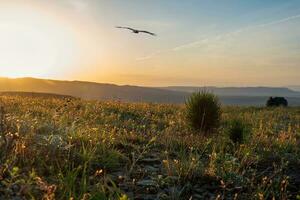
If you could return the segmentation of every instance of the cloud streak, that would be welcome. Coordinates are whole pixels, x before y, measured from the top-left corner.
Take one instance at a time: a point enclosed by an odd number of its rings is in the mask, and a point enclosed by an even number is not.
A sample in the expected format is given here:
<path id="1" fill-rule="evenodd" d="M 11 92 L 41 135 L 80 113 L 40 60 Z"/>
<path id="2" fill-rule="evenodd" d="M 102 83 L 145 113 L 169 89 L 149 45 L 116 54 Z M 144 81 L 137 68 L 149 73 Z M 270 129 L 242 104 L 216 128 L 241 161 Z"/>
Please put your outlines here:
<path id="1" fill-rule="evenodd" d="M 157 55 L 161 54 L 162 53 L 166 51 L 159 50 L 157 51 L 152 53 L 152 54 L 142 57 L 136 58 L 136 61 L 142 61 L 150 59 L 156 56 Z"/>
<path id="2" fill-rule="evenodd" d="M 260 24 L 251 26 L 249 26 L 233 31 L 223 34 L 218 35 L 214 37 L 205 38 L 197 41 L 195 41 L 181 45 L 165 51 L 158 51 L 144 57 L 136 59 L 138 61 L 151 59 L 152 58 L 162 53 L 170 51 L 179 51 L 197 47 L 201 45 L 205 45 L 210 43 L 211 42 L 215 42 L 231 37 L 236 36 L 247 31 L 259 28 L 265 28 L 271 26 L 280 24 L 288 22 L 293 20 L 300 19 L 300 14 L 296 15 L 277 20 L 267 23 Z"/>
<path id="3" fill-rule="evenodd" d="M 210 41 L 218 41 L 218 40 L 233 36 L 237 35 L 250 30 L 258 28 L 264 28 L 270 26 L 279 24 L 283 23 L 300 18 L 300 14 L 298 15 L 296 15 L 285 18 L 278 20 L 273 21 L 268 23 L 261 24 L 250 26 L 243 28 L 230 32 L 223 34 L 218 35 L 212 38 L 208 38 L 197 41 L 196 41 L 179 46 L 172 49 L 174 51 L 185 50 L 183 49 L 193 48 L 198 46 L 209 42 Z"/>
<path id="4" fill-rule="evenodd" d="M 296 15 L 285 18 L 275 21 L 268 23 L 257 25 L 257 27 L 264 27 L 278 24 L 287 22 L 293 20 L 298 19 L 300 18 L 300 14 Z"/>

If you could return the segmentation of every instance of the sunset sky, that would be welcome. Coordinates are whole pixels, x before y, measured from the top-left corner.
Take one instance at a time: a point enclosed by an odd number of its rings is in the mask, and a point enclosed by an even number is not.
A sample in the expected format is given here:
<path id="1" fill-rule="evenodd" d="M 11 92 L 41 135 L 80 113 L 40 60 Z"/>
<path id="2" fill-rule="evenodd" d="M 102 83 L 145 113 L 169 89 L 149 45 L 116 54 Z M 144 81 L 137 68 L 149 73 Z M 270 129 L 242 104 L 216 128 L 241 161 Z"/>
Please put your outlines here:
<path id="1" fill-rule="evenodd" d="M 185 0 L 50 0 L 0 0 L 0 77 L 33 77 L 70 80 L 80 80 L 124 84 L 154 86 L 179 85 L 254 86 L 277 86 L 300 85 L 300 0 Z M 157 33 L 157 37 L 144 34 L 132 34 L 129 30 L 116 29 L 115 26 L 128 26 L 139 29 L 144 29 Z"/>

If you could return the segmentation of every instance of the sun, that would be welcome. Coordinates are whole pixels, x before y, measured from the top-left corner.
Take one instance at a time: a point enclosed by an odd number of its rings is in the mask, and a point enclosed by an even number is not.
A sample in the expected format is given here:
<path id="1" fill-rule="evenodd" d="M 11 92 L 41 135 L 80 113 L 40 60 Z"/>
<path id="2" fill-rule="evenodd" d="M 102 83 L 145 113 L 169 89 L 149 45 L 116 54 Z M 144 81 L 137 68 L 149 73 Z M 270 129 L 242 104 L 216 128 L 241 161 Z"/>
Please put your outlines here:
<path id="1" fill-rule="evenodd" d="M 42 77 L 46 77 L 51 74 L 56 73 L 62 68 L 75 62 L 76 58 L 76 50 L 78 47 L 73 31 L 56 17 L 52 16 L 41 10 L 32 7 L 10 6 L 0 8 L 0 76 L 17 77 L 29 76 Z"/>

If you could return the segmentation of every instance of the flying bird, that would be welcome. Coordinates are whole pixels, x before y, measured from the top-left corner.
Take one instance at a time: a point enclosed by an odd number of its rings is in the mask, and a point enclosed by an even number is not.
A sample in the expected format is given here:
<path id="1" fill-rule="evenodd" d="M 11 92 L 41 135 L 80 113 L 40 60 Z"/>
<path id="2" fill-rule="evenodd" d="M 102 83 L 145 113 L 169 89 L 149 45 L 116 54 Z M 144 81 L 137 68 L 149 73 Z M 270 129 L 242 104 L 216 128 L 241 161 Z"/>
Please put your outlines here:
<path id="1" fill-rule="evenodd" d="M 148 31 L 143 30 L 139 30 L 128 27 L 124 27 L 118 26 L 115 28 L 126 29 L 133 31 L 132 32 L 136 34 L 143 33 L 149 34 L 153 36 L 156 36 L 156 34 Z"/>

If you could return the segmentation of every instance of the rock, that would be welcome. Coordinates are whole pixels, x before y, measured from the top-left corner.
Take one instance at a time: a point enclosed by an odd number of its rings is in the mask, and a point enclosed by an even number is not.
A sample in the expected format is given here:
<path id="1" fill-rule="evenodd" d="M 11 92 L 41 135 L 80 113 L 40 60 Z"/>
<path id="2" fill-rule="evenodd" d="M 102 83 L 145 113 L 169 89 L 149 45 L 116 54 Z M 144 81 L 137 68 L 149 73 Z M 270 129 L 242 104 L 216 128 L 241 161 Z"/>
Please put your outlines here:
<path id="1" fill-rule="evenodd" d="M 142 180 L 137 182 L 138 187 L 139 186 L 146 187 L 157 187 L 157 183 L 155 181 L 148 179 L 150 180 Z"/>
<path id="2" fill-rule="evenodd" d="M 198 194 L 200 194 L 205 190 L 202 188 L 193 188 L 193 191 Z"/>
<path id="3" fill-rule="evenodd" d="M 11 197 L 11 200 L 22 200 L 24 199 L 18 196 L 13 196 L 15 197 Z"/>
<path id="4" fill-rule="evenodd" d="M 155 173 L 159 172 L 160 169 L 149 165 L 146 165 L 144 168 L 145 171 L 151 173 Z"/>
<path id="5" fill-rule="evenodd" d="M 193 200 L 202 200 L 203 198 L 203 196 L 199 194 L 194 194 L 192 197 Z"/>
<path id="6" fill-rule="evenodd" d="M 135 200 L 158 200 L 158 199 L 157 195 L 145 194 L 139 194 L 135 196 L 134 199 Z"/>
<path id="7" fill-rule="evenodd" d="M 126 192 L 126 196 L 131 200 L 135 199 L 134 198 L 134 196 L 133 192 Z"/>
<path id="8" fill-rule="evenodd" d="M 149 165 L 161 164 L 161 161 L 157 158 L 145 158 L 143 159 L 142 159 L 138 162 L 141 163 Z"/>
<path id="9" fill-rule="evenodd" d="M 168 193 L 171 193 L 176 194 L 174 193 L 179 193 L 180 189 L 179 187 L 173 186 L 171 187 L 166 188 L 166 191 L 168 191 Z"/>

